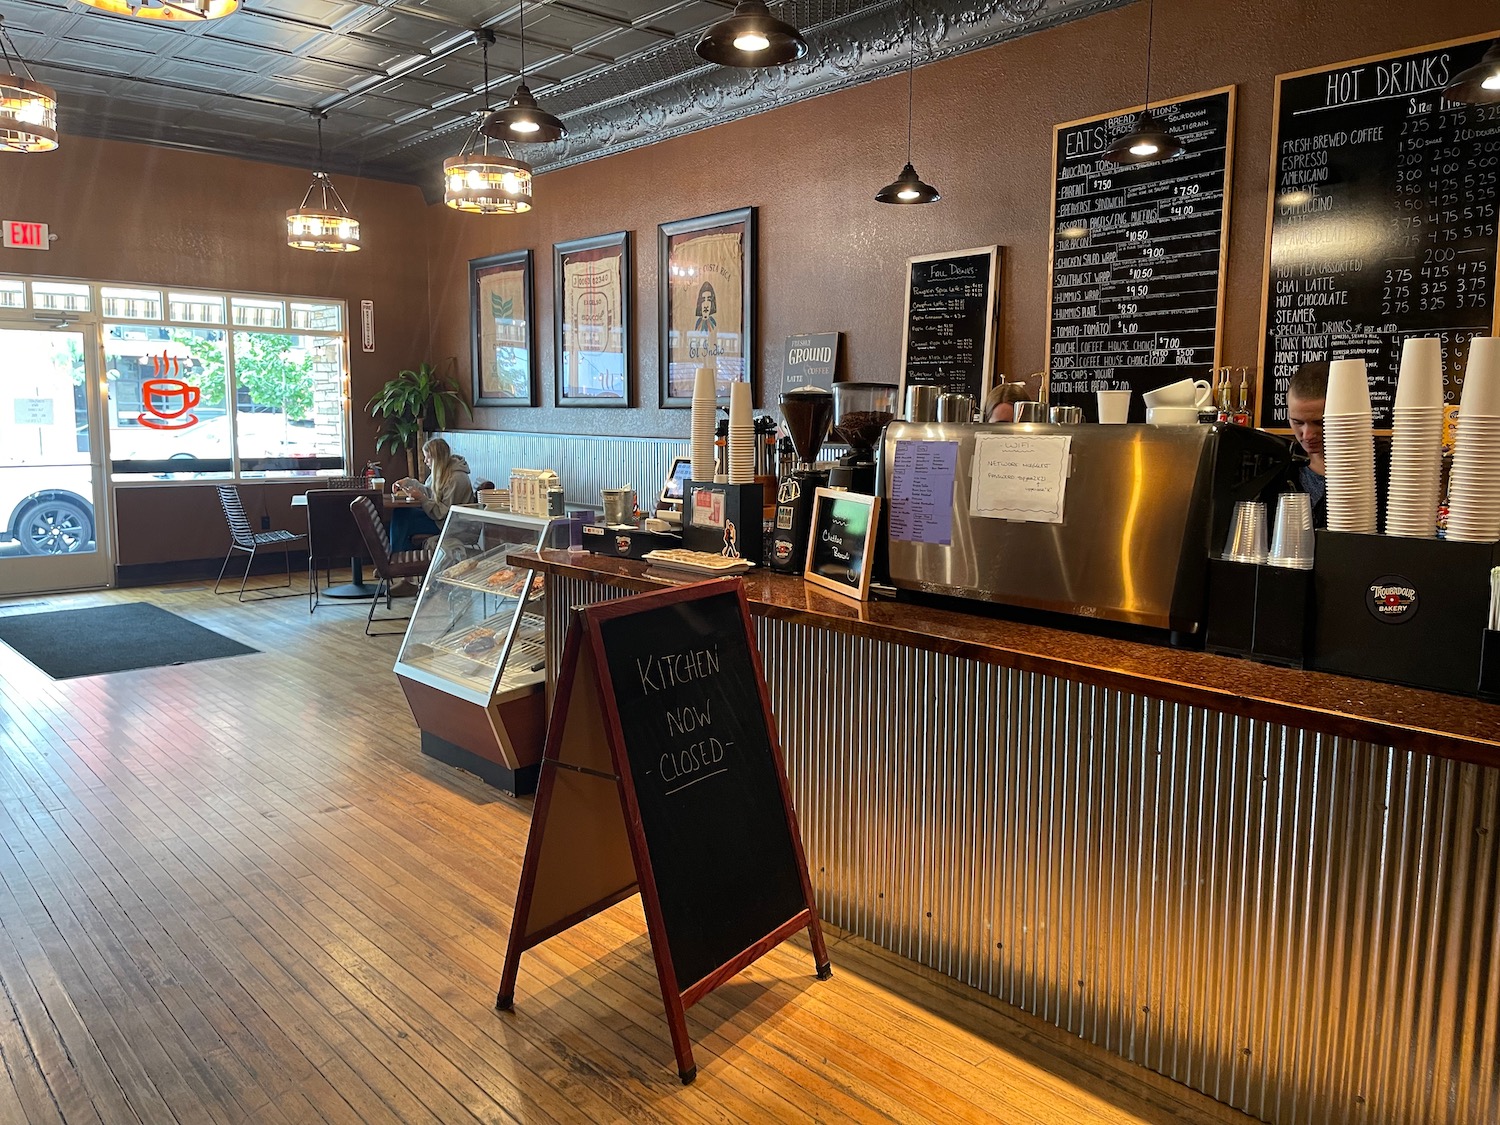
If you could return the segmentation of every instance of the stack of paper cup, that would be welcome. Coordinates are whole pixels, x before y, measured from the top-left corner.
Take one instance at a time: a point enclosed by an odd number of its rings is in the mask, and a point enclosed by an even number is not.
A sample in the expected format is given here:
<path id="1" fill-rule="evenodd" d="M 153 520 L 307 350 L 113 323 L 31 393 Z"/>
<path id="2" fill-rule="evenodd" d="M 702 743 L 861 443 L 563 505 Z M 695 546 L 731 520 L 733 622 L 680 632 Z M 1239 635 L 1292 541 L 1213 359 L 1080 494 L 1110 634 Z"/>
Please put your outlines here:
<path id="1" fill-rule="evenodd" d="M 1366 362 L 1358 359 L 1333 361 L 1330 365 L 1324 420 L 1324 447 L 1326 467 L 1328 523 L 1329 530 L 1374 534 L 1377 528 L 1372 418 Z"/>
<path id="2" fill-rule="evenodd" d="M 1472 338 L 1459 413 L 1449 499 L 1448 539 L 1487 543 L 1500 539 L 1500 337 Z"/>
<path id="3" fill-rule="evenodd" d="M 1443 381 L 1441 342 L 1436 338 L 1411 338 L 1404 343 L 1394 403 L 1392 453 L 1385 530 L 1390 536 L 1435 538 L 1442 463 Z"/>
<path id="4" fill-rule="evenodd" d="M 715 435 L 717 400 L 714 369 L 708 366 L 702 366 L 697 369 L 691 408 L 691 429 L 690 444 L 691 480 L 701 482 L 713 482 L 715 470 Z"/>
<path id="5" fill-rule="evenodd" d="M 735 382 L 730 385 L 729 425 L 728 430 L 728 482 L 732 484 L 747 484 L 753 482 L 755 475 L 756 447 L 751 402 L 751 388 L 747 382 Z"/>

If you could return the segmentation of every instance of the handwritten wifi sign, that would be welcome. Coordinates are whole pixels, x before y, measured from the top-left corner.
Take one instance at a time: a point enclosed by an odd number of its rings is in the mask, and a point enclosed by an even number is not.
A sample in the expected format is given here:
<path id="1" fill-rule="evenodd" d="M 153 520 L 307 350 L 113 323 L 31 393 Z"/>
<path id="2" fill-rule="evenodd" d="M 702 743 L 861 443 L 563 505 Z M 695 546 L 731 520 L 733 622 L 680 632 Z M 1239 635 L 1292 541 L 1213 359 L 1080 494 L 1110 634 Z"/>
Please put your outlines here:
<path id="1" fill-rule="evenodd" d="M 51 248 L 49 230 L 46 224 L 7 219 L 0 221 L 0 231 L 3 231 L 3 247 L 46 251 Z"/>

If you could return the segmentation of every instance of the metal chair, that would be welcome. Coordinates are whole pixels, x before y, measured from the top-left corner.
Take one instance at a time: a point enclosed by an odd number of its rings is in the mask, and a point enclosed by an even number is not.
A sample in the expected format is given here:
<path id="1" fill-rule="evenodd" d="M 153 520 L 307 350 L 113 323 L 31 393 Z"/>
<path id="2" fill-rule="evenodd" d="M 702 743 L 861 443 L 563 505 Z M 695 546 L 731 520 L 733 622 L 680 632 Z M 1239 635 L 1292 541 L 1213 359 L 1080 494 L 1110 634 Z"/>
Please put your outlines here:
<path id="1" fill-rule="evenodd" d="M 364 488 L 348 489 L 314 489 L 306 493 L 308 528 L 308 585 L 309 613 L 314 612 L 320 603 L 321 590 L 317 578 L 318 563 L 330 570 L 334 559 L 345 565 L 354 560 L 369 562 L 369 556 L 360 530 L 351 513 L 350 504 L 355 497 L 366 496 L 378 502 L 381 493 Z"/>
<path id="2" fill-rule="evenodd" d="M 290 549 L 306 540 L 306 536 L 285 530 L 253 531 L 243 507 L 237 486 L 216 486 L 231 536 L 231 544 L 215 584 L 214 593 L 218 594 L 222 578 L 235 551 L 242 551 L 248 554 L 245 571 L 239 590 L 238 600 L 243 602 L 246 584 L 257 550 L 264 547 L 281 550 L 286 560 L 287 576 L 286 587 L 290 589 Z"/>
<path id="3" fill-rule="evenodd" d="M 387 608 L 391 610 L 391 583 L 401 579 L 411 579 L 420 582 L 425 576 L 433 557 L 431 551 L 405 551 L 393 553 L 389 550 L 386 527 L 374 502 L 366 496 L 360 495 L 350 503 L 350 510 L 361 533 L 374 570 L 380 579 L 367 616 L 365 631 L 368 636 L 384 635 L 405 630 L 376 632 L 371 631 L 376 607 L 383 593 Z M 408 621 L 410 617 L 381 619 L 385 621 Z"/>

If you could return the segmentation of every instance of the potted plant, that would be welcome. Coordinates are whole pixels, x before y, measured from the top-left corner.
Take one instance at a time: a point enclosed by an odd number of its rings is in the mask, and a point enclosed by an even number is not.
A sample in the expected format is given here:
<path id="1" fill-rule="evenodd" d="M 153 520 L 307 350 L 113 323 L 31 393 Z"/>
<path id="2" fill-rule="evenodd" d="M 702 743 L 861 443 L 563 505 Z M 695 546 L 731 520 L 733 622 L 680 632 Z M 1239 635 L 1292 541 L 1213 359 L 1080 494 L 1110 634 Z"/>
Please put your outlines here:
<path id="1" fill-rule="evenodd" d="M 448 378 L 439 374 L 435 368 L 424 362 L 416 369 L 402 370 L 369 401 L 368 408 L 371 414 L 385 420 L 385 429 L 377 438 L 375 449 L 405 452 L 408 476 L 415 476 L 414 451 L 424 446 L 429 429 L 446 429 L 450 418 L 456 418 L 460 407 L 471 415 L 471 408 Z"/>

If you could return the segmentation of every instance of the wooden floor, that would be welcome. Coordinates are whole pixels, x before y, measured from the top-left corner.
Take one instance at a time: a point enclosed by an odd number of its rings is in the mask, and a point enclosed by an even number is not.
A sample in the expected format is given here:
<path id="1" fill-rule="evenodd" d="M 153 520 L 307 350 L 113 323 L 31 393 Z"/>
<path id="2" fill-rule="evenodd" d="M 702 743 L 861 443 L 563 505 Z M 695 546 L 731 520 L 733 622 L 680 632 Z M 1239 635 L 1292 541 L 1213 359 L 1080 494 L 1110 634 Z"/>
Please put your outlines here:
<path id="1" fill-rule="evenodd" d="M 1248 1122 L 1252 1120 L 849 936 L 830 932 L 834 978 L 817 982 L 806 946 L 784 945 L 687 1013 L 700 1074 L 690 1088 L 678 1083 L 638 900 L 622 904 L 525 955 L 513 1014 L 492 1009 L 531 807 L 418 753 L 418 736 L 391 671 L 398 639 L 363 637 L 364 604 L 325 604 L 310 618 L 303 598 L 240 604 L 202 584 L 0 601 L 0 613 L 148 600 L 261 650 L 230 659 L 55 682 L 0 644 L 0 1124 L 156 1125 L 425 1122 L 1000 1122 L 1009 1123 Z"/>

